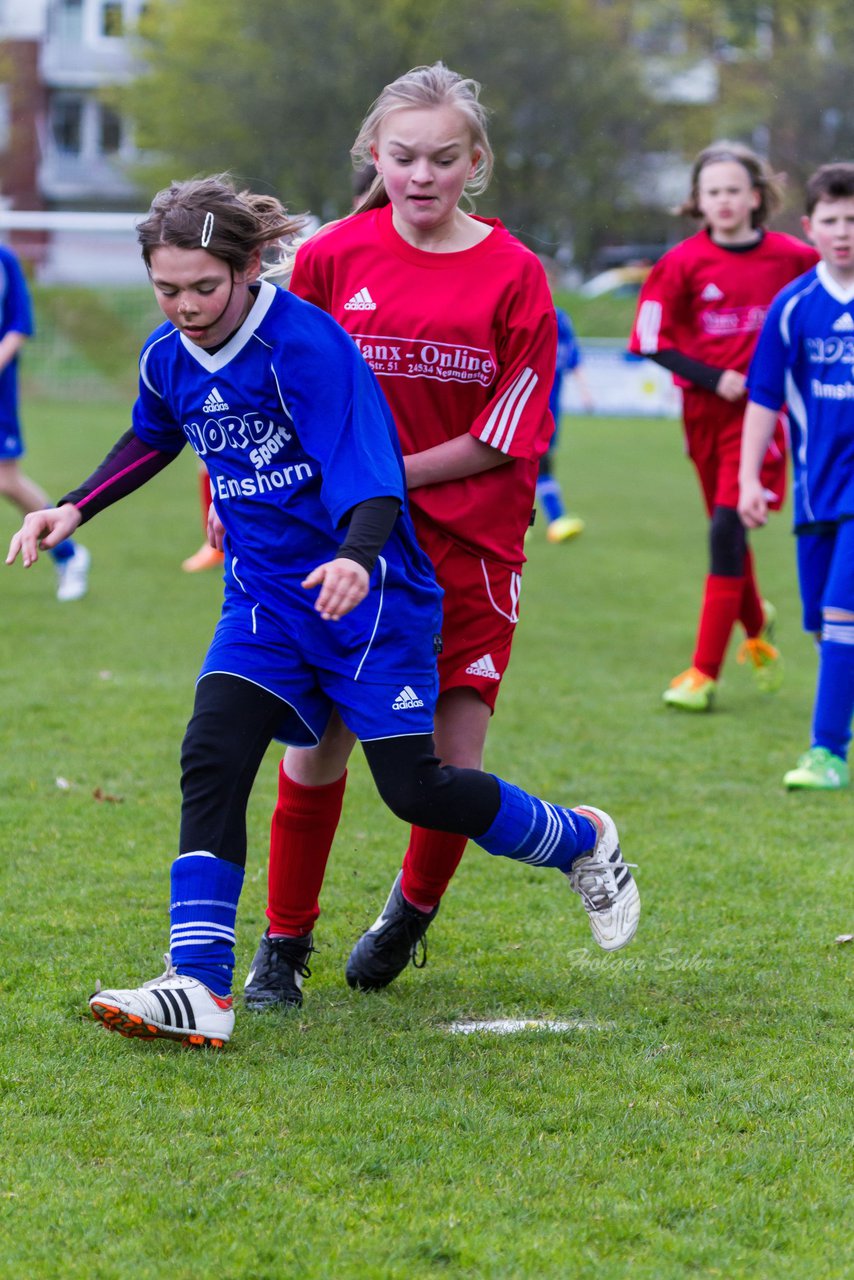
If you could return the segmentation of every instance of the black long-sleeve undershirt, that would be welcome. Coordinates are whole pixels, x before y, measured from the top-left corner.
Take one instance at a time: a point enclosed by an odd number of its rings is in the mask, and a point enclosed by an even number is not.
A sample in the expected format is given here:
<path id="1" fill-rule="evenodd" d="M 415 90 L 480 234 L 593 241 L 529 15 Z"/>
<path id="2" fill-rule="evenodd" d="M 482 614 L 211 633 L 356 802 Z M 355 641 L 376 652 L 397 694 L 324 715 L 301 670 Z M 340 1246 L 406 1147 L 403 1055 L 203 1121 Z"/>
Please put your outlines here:
<path id="1" fill-rule="evenodd" d="M 142 441 L 131 428 L 116 443 L 102 462 L 82 484 L 62 497 L 59 503 L 73 503 L 81 513 L 81 523 L 137 489 L 172 462 L 178 454 L 156 449 Z M 346 535 L 334 558 L 351 558 L 370 573 L 391 532 L 400 509 L 400 501 L 394 496 L 380 496 L 360 502 L 351 510 Z"/>
<path id="2" fill-rule="evenodd" d="M 102 462 L 82 484 L 62 497 L 59 504 L 72 503 L 81 512 L 81 523 L 85 522 L 100 511 L 139 488 L 176 458 L 178 454 L 156 449 L 142 441 L 130 428 L 116 443 Z"/>
<path id="3" fill-rule="evenodd" d="M 646 357 L 678 376 L 705 390 L 716 391 L 719 380 L 725 370 L 692 358 L 674 348 L 652 353 L 645 353 Z"/>

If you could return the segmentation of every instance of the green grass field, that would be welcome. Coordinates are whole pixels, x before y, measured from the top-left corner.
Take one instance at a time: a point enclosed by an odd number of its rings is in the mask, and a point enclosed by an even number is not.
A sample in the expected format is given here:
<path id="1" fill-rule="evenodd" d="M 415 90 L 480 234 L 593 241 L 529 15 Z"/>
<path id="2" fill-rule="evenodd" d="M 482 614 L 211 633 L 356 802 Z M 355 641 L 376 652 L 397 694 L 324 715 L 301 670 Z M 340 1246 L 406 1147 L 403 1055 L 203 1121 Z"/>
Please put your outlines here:
<path id="1" fill-rule="evenodd" d="M 531 541 L 516 651 L 489 743 L 487 766 L 561 803 L 593 802 L 614 812 L 641 890 L 644 912 L 635 944 L 612 957 L 595 949 L 582 907 L 556 873 L 523 869 L 470 848 L 430 934 L 429 964 L 375 997 L 349 992 L 342 973 L 350 945 L 378 910 L 403 853 L 404 831 L 376 800 L 361 760 L 354 760 L 342 824 L 331 862 L 304 1009 L 299 1015 L 239 1016 L 233 1041 L 221 1054 L 125 1040 L 90 1023 L 85 1003 L 96 982 L 129 986 L 160 973 L 167 936 L 167 878 L 178 822 L 178 752 L 197 669 L 218 610 L 218 581 L 181 574 L 180 561 L 200 542 L 194 464 L 188 457 L 83 531 L 94 560 L 88 599 L 58 606 L 50 564 L 3 570 L 0 872 L 2 877 L 0 1277 L 47 1280 L 451 1278 L 672 1279 L 690 1277 L 833 1280 L 854 1274 L 852 1231 L 851 946 L 834 940 L 854 930 L 852 795 L 785 795 L 779 779 L 807 744 L 816 657 L 799 624 L 793 550 L 785 516 L 754 539 L 763 588 L 778 606 L 789 680 L 779 696 L 763 699 L 731 653 L 715 714 L 697 719 L 664 710 L 659 694 L 690 657 L 705 551 L 699 498 L 675 422 L 581 419 L 564 427 L 562 476 L 588 530 L 575 544 L 552 548 L 537 528 Z M 127 404 L 81 400 L 70 391 L 65 403 L 27 402 L 28 470 L 56 494 L 84 476 L 127 423 Z M 264 923 L 266 835 L 278 754 L 272 749 L 259 776 L 250 812 L 250 854 L 238 925 L 240 983 Z M 569 1031 L 452 1036 L 452 1020 L 511 1018 L 577 1021 Z M 0 511 L 3 545 L 17 522 L 7 506 Z"/>

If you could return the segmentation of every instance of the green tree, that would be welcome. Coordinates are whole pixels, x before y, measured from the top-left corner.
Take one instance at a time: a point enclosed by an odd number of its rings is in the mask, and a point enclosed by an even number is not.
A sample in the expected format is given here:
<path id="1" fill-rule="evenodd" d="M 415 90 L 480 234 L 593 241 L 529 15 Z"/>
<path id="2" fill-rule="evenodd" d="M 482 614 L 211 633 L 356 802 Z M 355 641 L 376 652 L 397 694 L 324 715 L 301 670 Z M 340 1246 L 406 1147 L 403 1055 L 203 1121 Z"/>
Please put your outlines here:
<path id="1" fill-rule="evenodd" d="M 139 32 L 145 71 L 124 93 L 122 105 L 135 118 L 138 142 L 155 157 L 145 175 L 149 186 L 200 171 L 229 169 L 256 188 L 276 190 L 294 210 L 310 209 L 325 219 L 345 211 L 349 203 L 349 147 L 367 107 L 381 87 L 410 66 L 439 59 L 482 82 L 492 117 L 491 134 L 498 158 L 494 186 L 478 207 L 483 213 L 498 213 L 516 232 L 546 252 L 570 241 L 583 261 L 600 242 L 620 235 L 631 205 L 630 169 L 624 158 L 653 134 L 657 110 L 641 94 L 634 56 L 624 41 L 627 0 L 589 5 L 583 0 L 484 0 L 475 8 L 450 0 L 377 0 L 369 7 L 354 0 L 316 0 L 300 7 L 277 0 L 243 0 L 239 8 L 229 0 L 158 0 Z"/>
<path id="2" fill-rule="evenodd" d="M 673 67 L 697 62 L 702 57 L 715 59 L 721 87 L 715 100 L 699 108 L 672 110 L 663 126 L 668 146 L 688 158 L 715 137 L 733 136 L 753 144 L 789 177 L 788 222 L 794 229 L 802 204 L 802 189 L 807 176 L 819 163 L 854 157 L 854 105 L 848 88 L 854 55 L 854 4 L 846 0 L 707 0 L 656 0 L 634 6 L 634 39 L 641 49 L 671 50 Z"/>

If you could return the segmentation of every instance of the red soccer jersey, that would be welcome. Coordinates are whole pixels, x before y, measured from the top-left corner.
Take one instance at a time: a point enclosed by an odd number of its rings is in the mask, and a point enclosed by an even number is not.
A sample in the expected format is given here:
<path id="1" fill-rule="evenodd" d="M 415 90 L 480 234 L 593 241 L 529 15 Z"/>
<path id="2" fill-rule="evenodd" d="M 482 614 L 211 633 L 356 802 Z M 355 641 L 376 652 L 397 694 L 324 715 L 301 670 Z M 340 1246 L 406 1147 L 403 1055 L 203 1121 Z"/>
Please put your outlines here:
<path id="1" fill-rule="evenodd" d="M 671 349 L 718 369 L 734 369 L 745 374 L 769 305 L 780 289 L 814 266 L 819 256 L 810 245 L 780 232 L 765 232 L 761 240 L 748 248 L 729 249 L 716 244 L 704 229 L 669 250 L 653 267 L 641 291 L 630 347 L 635 354 L 648 355 Z M 690 383 L 675 375 L 677 385 L 689 387 Z"/>
<path id="2" fill-rule="evenodd" d="M 556 327 L 554 307 L 544 272 L 537 258 L 496 220 L 484 220 L 493 230 L 471 249 L 450 253 L 428 253 L 408 245 L 393 228 L 390 205 L 333 223 L 306 242 L 297 253 L 290 289 L 329 312 L 352 336 L 382 386 L 396 422 L 404 455 L 416 453 L 467 433 L 508 455 L 508 464 L 472 476 L 410 490 L 410 502 L 416 517 L 425 517 L 456 541 L 483 556 L 517 567 L 524 559 L 523 542 L 533 505 L 539 458 L 547 449 L 554 427 L 548 404 L 555 369 Z"/>

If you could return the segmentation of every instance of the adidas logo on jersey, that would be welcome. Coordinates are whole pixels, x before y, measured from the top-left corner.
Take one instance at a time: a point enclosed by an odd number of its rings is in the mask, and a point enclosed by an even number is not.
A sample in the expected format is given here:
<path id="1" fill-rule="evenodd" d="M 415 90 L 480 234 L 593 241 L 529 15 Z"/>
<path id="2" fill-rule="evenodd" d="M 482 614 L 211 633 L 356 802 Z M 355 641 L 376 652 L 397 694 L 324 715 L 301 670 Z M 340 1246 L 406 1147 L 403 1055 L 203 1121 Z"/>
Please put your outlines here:
<path id="1" fill-rule="evenodd" d="M 716 301 L 721 300 L 724 296 L 723 292 L 713 283 L 709 283 L 702 291 L 701 298 L 704 301 Z"/>
<path id="2" fill-rule="evenodd" d="M 501 678 L 500 673 L 495 669 L 493 660 L 490 654 L 486 654 L 478 660 L 469 665 L 466 669 L 466 673 L 497 681 Z"/>
<path id="3" fill-rule="evenodd" d="M 832 327 L 835 332 L 841 332 L 846 333 L 854 331 L 854 319 L 849 312 L 844 312 L 834 323 Z"/>
<path id="4" fill-rule="evenodd" d="M 210 414 L 229 410 L 229 406 L 223 399 L 217 388 L 213 387 L 203 405 L 203 412 Z"/>
<path id="5" fill-rule="evenodd" d="M 349 301 L 345 303 L 344 309 L 351 311 L 373 311 L 377 309 L 377 305 L 372 298 L 367 288 L 362 288 L 353 295 Z"/>
<path id="6" fill-rule="evenodd" d="M 424 706 L 424 702 L 410 686 L 406 686 L 400 692 L 395 699 L 392 705 L 392 710 L 403 710 L 416 708 Z"/>

